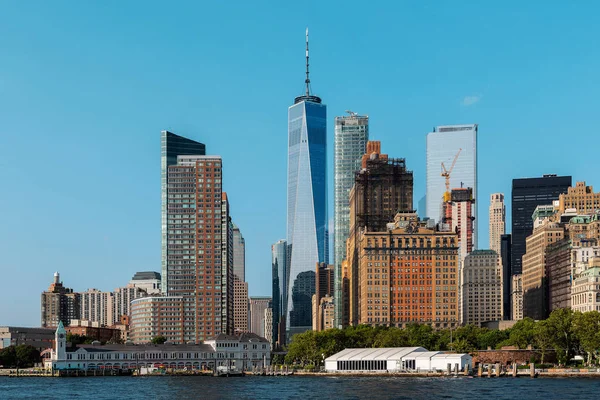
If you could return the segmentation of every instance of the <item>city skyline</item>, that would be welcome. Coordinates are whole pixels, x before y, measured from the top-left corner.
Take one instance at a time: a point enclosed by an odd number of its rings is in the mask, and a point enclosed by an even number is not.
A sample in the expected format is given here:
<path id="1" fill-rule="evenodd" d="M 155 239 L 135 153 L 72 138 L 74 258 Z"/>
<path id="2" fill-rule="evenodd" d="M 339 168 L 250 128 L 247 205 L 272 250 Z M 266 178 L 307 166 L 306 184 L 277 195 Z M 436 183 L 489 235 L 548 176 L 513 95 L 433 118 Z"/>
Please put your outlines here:
<path id="1" fill-rule="evenodd" d="M 319 77 L 319 93 L 329 104 L 328 141 L 332 144 L 333 118 L 349 108 L 371 115 L 371 138 L 385 142 L 386 153 L 405 158 L 415 174 L 415 201 L 423 195 L 425 183 L 425 136 L 432 125 L 472 123 L 480 124 L 478 187 L 478 246 L 487 243 L 487 200 L 494 191 L 509 194 L 511 179 L 557 173 L 599 187 L 599 181 L 587 171 L 597 168 L 597 160 L 580 158 L 565 166 L 532 150 L 540 139 L 562 141 L 566 132 L 586 132 L 594 125 L 596 70 L 600 61 L 582 47 L 566 48 L 563 42 L 579 42 L 595 28 L 584 22 L 558 34 L 538 27 L 560 11 L 549 6 L 542 11 L 526 5 L 512 32 L 499 29 L 502 20 L 512 16 L 506 11 L 488 10 L 491 19 L 479 37 L 465 36 L 465 27 L 444 26 L 443 20 L 473 15 L 463 8 L 411 9 L 415 22 L 403 27 L 378 28 L 357 37 L 351 28 L 329 27 L 335 7 L 323 6 L 313 19 L 306 10 L 267 28 L 245 22 L 223 38 L 205 35 L 216 27 L 186 27 L 182 22 L 158 41 L 146 26 L 131 26 L 109 8 L 71 24 L 87 12 L 44 5 L 24 24 L 27 11 L 20 3 L 7 6 L 7 24 L 0 28 L 1 37 L 11 38 L 6 50 L 15 56 L 0 68 L 0 108 L 4 110 L 0 148 L 11 149 L 0 163 L 0 174 L 10 195 L 0 200 L 4 213 L 0 239 L 7 250 L 1 265 L 7 281 L 28 283 L 8 288 L 2 297 L 19 305 L 0 311 L 0 320 L 13 325 L 35 325 L 39 318 L 38 294 L 47 287 L 47 275 L 57 270 L 70 278 L 70 287 L 94 286 L 107 291 L 136 271 L 160 271 L 160 201 L 157 133 L 164 128 L 205 144 L 209 154 L 219 154 L 225 160 L 229 181 L 223 189 L 232 195 L 235 219 L 246 236 L 249 295 L 269 295 L 271 282 L 262 278 L 270 272 L 270 244 L 285 236 L 285 118 L 280 115 L 290 98 L 300 92 L 297 76 L 302 74 L 302 31 L 307 24 L 314 33 L 311 51 L 315 51 L 313 70 Z M 415 45 L 403 42 L 389 55 L 383 36 L 402 38 L 427 18 L 435 28 Z M 345 38 L 358 39 L 357 45 L 368 46 L 364 59 L 340 64 L 340 44 Z M 431 65 L 457 52 L 474 56 L 467 64 L 457 63 L 442 73 Z M 276 58 L 264 51 L 247 54 L 258 35 L 268 49 L 282 50 Z M 208 40 L 171 47 L 180 37 L 202 35 Z M 28 24 L 38 25 L 30 34 L 44 37 L 36 44 L 21 33 Z M 528 35 L 536 45 L 511 48 L 521 35 Z M 328 174 L 328 215 L 332 217 L 332 175 Z M 548 54 L 548 45 L 554 41 L 561 48 L 561 56 Z M 150 7 L 146 16 L 153 26 L 160 20 Z M 327 147 L 329 172 L 333 170 L 332 145 Z M 501 31 L 507 45 L 486 47 L 500 38 Z M 566 7 L 559 14 L 569 17 L 577 10 Z M 409 63 L 396 63 L 406 52 L 411 55 Z M 368 15 L 385 18 L 378 10 L 367 10 Z M 166 13 L 169 27 L 176 14 Z M 579 99 L 573 107 L 566 102 L 573 97 Z M 406 13 L 405 7 L 396 5 L 395 11 Z M 502 59 L 519 59 L 518 66 Z M 540 58 L 545 60 L 542 71 L 537 65 Z M 259 68 L 248 67 L 262 58 Z M 561 59 L 580 60 L 571 65 Z M 247 121 L 240 131 L 239 119 Z M 451 43 L 462 37 L 460 46 Z M 243 30 L 254 34 L 239 36 Z"/>

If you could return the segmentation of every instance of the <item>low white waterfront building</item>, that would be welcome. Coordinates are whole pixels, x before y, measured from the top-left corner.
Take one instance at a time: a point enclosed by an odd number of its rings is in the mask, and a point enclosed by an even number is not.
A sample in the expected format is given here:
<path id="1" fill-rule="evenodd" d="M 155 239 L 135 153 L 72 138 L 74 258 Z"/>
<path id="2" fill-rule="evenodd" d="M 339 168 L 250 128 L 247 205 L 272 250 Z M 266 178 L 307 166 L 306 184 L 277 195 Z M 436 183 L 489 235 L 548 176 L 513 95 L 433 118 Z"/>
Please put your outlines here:
<path id="1" fill-rule="evenodd" d="M 72 349 L 67 349 L 66 332 L 61 322 L 55 333 L 55 346 L 51 353 L 50 358 L 45 361 L 45 368 L 56 370 L 100 370 L 105 369 L 128 370 L 146 368 L 197 369 L 206 369 L 215 370 L 218 366 L 234 367 L 238 370 L 249 370 L 255 368 L 262 368 L 270 365 L 270 344 L 266 339 L 251 333 L 245 333 L 238 335 L 229 335 L 221 334 L 216 337 L 201 344 L 135 344 L 131 342 L 121 345 L 102 345 L 98 343 L 89 345 L 80 345 Z"/>
<path id="2" fill-rule="evenodd" d="M 346 349 L 325 359 L 325 369 L 329 372 L 364 372 L 368 371 L 381 372 L 446 371 L 449 365 L 452 371 L 457 370 L 462 371 L 465 367 L 472 368 L 472 358 L 469 354 L 446 353 L 438 351 L 428 351 L 421 347 L 402 347 L 398 348 L 352 348 Z"/>

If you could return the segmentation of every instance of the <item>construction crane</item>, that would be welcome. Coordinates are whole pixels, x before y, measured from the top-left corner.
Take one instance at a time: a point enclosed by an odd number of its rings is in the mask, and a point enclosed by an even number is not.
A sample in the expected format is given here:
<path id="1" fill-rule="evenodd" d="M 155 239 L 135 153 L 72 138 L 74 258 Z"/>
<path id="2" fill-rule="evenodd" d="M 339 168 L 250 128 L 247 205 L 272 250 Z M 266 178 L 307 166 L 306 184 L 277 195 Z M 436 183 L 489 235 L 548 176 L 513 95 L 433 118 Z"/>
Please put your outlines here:
<path id="1" fill-rule="evenodd" d="M 445 183 L 446 191 L 444 195 L 445 202 L 446 201 L 450 200 L 445 197 L 449 197 L 450 191 L 450 176 L 452 171 L 455 166 L 458 157 L 462 150 L 462 148 L 459 148 L 459 150 L 455 156 L 453 160 L 452 164 L 449 170 L 447 169 L 446 168 L 443 162 L 441 163 L 442 171 L 441 176 L 445 178 Z"/>
<path id="2" fill-rule="evenodd" d="M 359 115 L 355 112 L 348 110 L 344 111 L 347 113 L 352 117 L 355 117 Z"/>

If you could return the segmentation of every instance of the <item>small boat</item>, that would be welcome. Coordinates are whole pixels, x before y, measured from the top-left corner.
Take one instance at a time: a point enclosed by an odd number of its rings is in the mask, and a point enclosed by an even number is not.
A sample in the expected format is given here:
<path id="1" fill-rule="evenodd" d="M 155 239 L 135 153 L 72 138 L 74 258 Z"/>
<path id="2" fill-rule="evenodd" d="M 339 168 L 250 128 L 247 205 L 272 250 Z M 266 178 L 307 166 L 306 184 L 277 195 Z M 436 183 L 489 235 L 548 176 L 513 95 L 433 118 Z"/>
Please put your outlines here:
<path id="1" fill-rule="evenodd" d="M 216 370 L 216 376 L 223 377 L 225 377 L 244 376 L 244 375 L 243 371 L 238 370 L 235 366 L 231 367 L 225 366 L 218 366 Z"/>

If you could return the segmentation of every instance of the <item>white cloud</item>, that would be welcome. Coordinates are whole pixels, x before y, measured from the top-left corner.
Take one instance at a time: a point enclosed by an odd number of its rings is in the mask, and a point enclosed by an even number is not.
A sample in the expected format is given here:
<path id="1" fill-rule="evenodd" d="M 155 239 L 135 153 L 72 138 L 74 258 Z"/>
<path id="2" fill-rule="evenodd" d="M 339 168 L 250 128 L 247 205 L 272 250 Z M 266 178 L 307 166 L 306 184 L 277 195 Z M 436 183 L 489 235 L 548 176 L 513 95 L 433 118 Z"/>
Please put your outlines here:
<path id="1" fill-rule="evenodd" d="M 464 106 L 469 106 L 473 105 L 477 103 L 481 100 L 482 96 L 480 95 L 470 95 L 472 96 L 468 96 L 464 97 L 461 103 Z"/>

